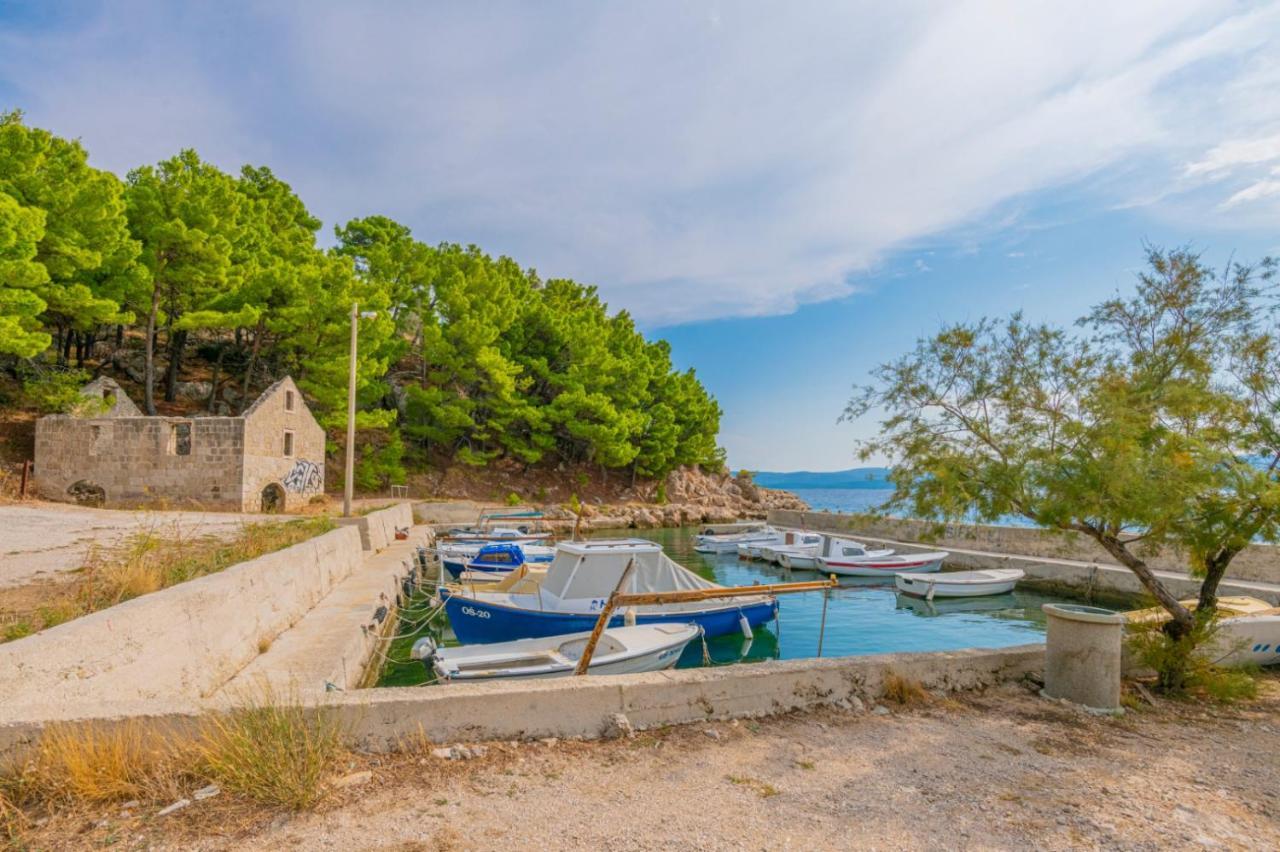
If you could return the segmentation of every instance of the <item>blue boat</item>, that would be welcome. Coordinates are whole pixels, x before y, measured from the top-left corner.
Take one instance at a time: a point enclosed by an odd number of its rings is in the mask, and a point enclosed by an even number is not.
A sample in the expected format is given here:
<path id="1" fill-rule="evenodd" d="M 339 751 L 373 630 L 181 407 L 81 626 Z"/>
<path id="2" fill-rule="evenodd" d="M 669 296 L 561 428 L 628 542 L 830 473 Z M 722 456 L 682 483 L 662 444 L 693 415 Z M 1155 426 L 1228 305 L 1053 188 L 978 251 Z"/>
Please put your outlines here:
<path id="1" fill-rule="evenodd" d="M 541 564 L 550 563 L 554 557 L 554 550 L 543 547 L 505 543 L 484 544 L 477 548 L 474 554 L 468 554 L 466 550 L 452 551 L 442 557 L 442 562 L 445 569 L 455 580 L 459 579 L 466 570 L 476 571 L 488 574 L 501 574 L 510 572 L 525 564 Z"/>
<path id="2" fill-rule="evenodd" d="M 481 590 L 463 587 L 444 590 L 444 604 L 455 635 L 462 644 L 485 643 L 544 637 L 591 630 L 629 563 L 635 563 L 625 592 L 653 592 L 721 588 L 671 561 L 656 543 L 640 540 L 600 540 L 584 542 L 566 542 L 558 545 L 554 561 L 532 591 Z M 749 630 L 773 620 L 777 613 L 777 600 L 769 594 L 745 594 L 740 597 L 690 603 L 637 606 L 629 614 L 621 611 L 611 619 L 609 626 L 623 626 L 632 615 L 636 624 L 697 623 L 709 638 Z"/>

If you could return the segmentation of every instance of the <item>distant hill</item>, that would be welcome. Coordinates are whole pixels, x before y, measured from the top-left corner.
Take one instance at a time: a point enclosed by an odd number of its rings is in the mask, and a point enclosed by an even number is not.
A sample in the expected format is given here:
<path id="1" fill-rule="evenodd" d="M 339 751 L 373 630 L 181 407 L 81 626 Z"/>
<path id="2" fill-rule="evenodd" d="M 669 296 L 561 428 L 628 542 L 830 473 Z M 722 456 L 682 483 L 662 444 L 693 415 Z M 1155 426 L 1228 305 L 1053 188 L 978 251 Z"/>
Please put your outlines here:
<path id="1" fill-rule="evenodd" d="M 887 480 L 890 469 L 881 467 L 864 467 L 840 471 L 818 472 L 803 471 L 787 472 L 753 472 L 754 483 L 767 488 L 792 489 L 882 489 L 892 487 Z"/>

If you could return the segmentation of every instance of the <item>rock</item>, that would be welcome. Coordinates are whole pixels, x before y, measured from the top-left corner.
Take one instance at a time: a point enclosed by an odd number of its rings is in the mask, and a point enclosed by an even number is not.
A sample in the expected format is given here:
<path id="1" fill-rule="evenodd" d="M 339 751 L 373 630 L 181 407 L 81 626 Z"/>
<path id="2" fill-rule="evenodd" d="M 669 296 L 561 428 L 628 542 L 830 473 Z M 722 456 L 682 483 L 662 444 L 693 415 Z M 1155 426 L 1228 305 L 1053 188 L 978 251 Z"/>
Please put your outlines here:
<path id="1" fill-rule="evenodd" d="M 443 748 L 436 748 L 432 749 L 431 754 L 436 758 L 448 760 L 457 759 L 456 750 L 452 747 L 445 747 Z"/>
<path id="2" fill-rule="evenodd" d="M 122 810 L 130 810 L 139 807 L 141 803 L 139 800 L 129 800 L 121 805 Z"/>
<path id="3" fill-rule="evenodd" d="M 193 801 L 200 801 L 220 795 L 220 787 L 216 784 L 210 784 L 195 791 L 192 795 Z"/>
<path id="4" fill-rule="evenodd" d="M 551 747 L 555 746 L 559 742 L 558 738 L 550 737 L 552 738 L 545 738 L 541 740 L 542 744 L 546 746 Z"/>
<path id="5" fill-rule="evenodd" d="M 847 699 L 850 705 L 850 709 L 854 712 L 859 713 L 865 712 L 865 706 L 862 700 L 856 696 L 851 696 Z"/>
<path id="6" fill-rule="evenodd" d="M 635 733 L 634 729 L 630 721 L 626 715 L 622 713 L 616 713 L 611 716 L 606 728 L 604 735 L 607 738 L 634 737 Z"/>
<path id="7" fill-rule="evenodd" d="M 872 711 L 873 715 L 881 716 L 885 716 L 890 715 L 891 711 L 886 707 L 882 705 L 877 705 Z"/>
<path id="8" fill-rule="evenodd" d="M 175 387 L 176 395 L 181 398 L 200 401 L 207 400 L 213 390 L 211 382 L 197 381 L 191 382 L 178 382 Z"/>
<path id="9" fill-rule="evenodd" d="M 333 784 L 337 788 L 344 788 L 361 785 L 370 782 L 373 776 L 372 771 L 368 770 L 364 770 L 351 773 L 340 778 Z"/>
<path id="10" fill-rule="evenodd" d="M 192 804 L 191 800 L 186 798 L 182 798 L 169 805 L 157 812 L 157 816 L 163 817 L 176 812 L 185 808 Z"/>
<path id="11" fill-rule="evenodd" d="M 705 729 L 704 732 L 707 736 L 714 740 L 720 740 L 723 736 L 718 730 L 712 729 Z"/>

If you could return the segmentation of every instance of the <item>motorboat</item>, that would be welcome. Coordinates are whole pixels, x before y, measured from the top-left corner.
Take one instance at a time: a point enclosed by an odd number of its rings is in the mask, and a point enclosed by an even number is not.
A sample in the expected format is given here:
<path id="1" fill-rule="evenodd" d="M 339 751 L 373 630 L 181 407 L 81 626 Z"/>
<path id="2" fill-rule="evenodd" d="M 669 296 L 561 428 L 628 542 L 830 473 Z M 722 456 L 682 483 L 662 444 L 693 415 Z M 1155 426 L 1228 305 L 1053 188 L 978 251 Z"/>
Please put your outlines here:
<path id="1" fill-rule="evenodd" d="M 454 528 L 441 537 L 447 541 L 458 544 L 469 544 L 495 542 L 527 543 L 532 544 L 550 539 L 553 534 L 541 528 L 544 514 L 534 511 L 519 512 L 482 513 L 476 525 Z"/>
<path id="2" fill-rule="evenodd" d="M 554 557 L 554 549 L 532 545 L 522 545 L 510 543 L 490 543 L 479 547 L 473 557 L 457 556 L 451 559 L 442 559 L 443 566 L 452 577 L 459 578 L 464 571 L 473 571 L 499 574 L 509 572 L 526 563 L 539 564 L 549 564 Z"/>
<path id="3" fill-rule="evenodd" d="M 937 598 L 975 597 L 1004 594 L 1012 591 L 1018 581 L 1024 578 L 1025 572 L 1019 569 L 988 569 L 984 570 L 938 573 L 917 573 L 905 572 L 894 574 L 895 586 L 901 593 L 931 600 Z"/>
<path id="4" fill-rule="evenodd" d="M 856 540 L 824 534 L 815 534 L 819 538 L 816 547 L 809 543 L 781 549 L 778 554 L 778 564 L 789 570 L 815 570 L 819 568 L 818 557 L 834 555 L 844 546 L 855 546 L 868 550 L 867 546 Z M 895 552 L 889 548 L 878 552 L 889 555 Z"/>
<path id="5" fill-rule="evenodd" d="M 940 571 L 942 563 L 949 554 L 941 551 L 911 554 L 896 554 L 892 549 L 872 549 L 859 542 L 833 537 L 828 543 L 826 555 L 820 555 L 816 558 L 818 571 L 842 576 L 865 577 L 886 576 L 902 572 L 929 573 Z"/>
<path id="6" fill-rule="evenodd" d="M 1217 599 L 1216 631 L 1203 650 L 1215 664 L 1228 667 L 1252 665 L 1263 666 L 1280 665 L 1280 608 L 1260 599 L 1247 596 L 1228 596 Z M 1169 619 L 1169 614 L 1160 606 L 1124 613 L 1130 624 L 1161 624 Z M 1193 599 L 1179 601 L 1185 607 L 1193 611 L 1198 607 L 1198 601 Z"/>
<path id="7" fill-rule="evenodd" d="M 524 678 L 566 677 L 574 674 L 592 631 L 578 633 L 458 647 L 439 647 L 428 637 L 418 640 L 410 654 L 420 660 L 442 681 L 450 682 Z M 595 675 L 614 675 L 658 671 L 673 667 L 688 644 L 701 635 L 701 628 L 691 623 L 669 623 L 608 628 L 601 633 L 586 672 Z"/>
<path id="8" fill-rule="evenodd" d="M 779 533 L 765 523 L 748 522 L 728 527 L 724 526 L 708 528 L 694 537 L 694 548 L 695 552 L 715 554 L 738 552 L 739 545 L 775 541 Z M 726 529 L 731 531 L 716 531 Z"/>
<path id="9" fill-rule="evenodd" d="M 514 547 L 519 551 L 520 558 L 513 564 L 532 563 L 550 563 L 554 556 L 555 551 L 553 547 L 529 543 L 518 544 L 514 542 L 495 542 L 444 545 L 437 550 L 444 568 L 451 576 L 458 578 L 463 571 L 473 569 L 491 572 L 500 572 L 513 569 L 503 566 L 514 561 L 501 555 Z"/>
<path id="10" fill-rule="evenodd" d="M 764 559 L 764 549 L 782 544 L 786 539 L 786 532 L 770 529 L 763 532 L 758 536 L 754 536 L 737 544 L 736 550 L 739 558 L 754 560 Z"/>
<path id="11" fill-rule="evenodd" d="M 783 541 L 779 544 L 764 546 L 760 548 L 761 557 L 764 561 L 775 564 L 782 564 L 783 555 L 808 556 L 817 556 L 821 551 L 823 544 L 824 538 L 821 534 L 795 531 L 788 531 Z"/>
<path id="12" fill-rule="evenodd" d="M 725 588 L 697 575 L 668 558 L 657 543 L 636 539 L 603 540 L 558 543 L 555 558 L 540 581 L 529 581 L 519 589 L 493 589 L 446 586 L 441 595 L 454 633 L 463 645 L 567 634 L 592 629 L 614 590 L 632 594 L 700 590 L 721 590 Z M 625 623 L 649 624 L 696 623 L 710 637 L 749 630 L 776 618 L 777 600 L 771 593 L 745 594 L 708 600 L 639 605 L 618 610 L 607 626 L 621 626 Z M 632 568 L 623 589 L 617 588 L 629 564 Z"/>

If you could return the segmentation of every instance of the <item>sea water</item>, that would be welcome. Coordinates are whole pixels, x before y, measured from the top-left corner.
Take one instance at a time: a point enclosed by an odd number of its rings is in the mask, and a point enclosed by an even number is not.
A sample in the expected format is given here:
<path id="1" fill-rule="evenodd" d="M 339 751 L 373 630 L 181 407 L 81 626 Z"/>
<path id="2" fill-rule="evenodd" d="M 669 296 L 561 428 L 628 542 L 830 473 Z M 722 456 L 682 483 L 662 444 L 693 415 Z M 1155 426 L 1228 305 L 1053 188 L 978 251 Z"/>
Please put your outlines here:
<path id="1" fill-rule="evenodd" d="M 779 619 L 755 630 L 752 639 L 736 634 L 691 642 L 678 663 L 679 668 L 817 657 L 821 638 L 821 656 L 830 657 L 913 651 L 936 651 L 969 648 L 997 648 L 1042 641 L 1046 623 L 1040 605 L 1068 599 L 1022 591 L 987 597 L 937 600 L 930 602 L 897 593 L 892 578 L 842 578 L 837 590 L 779 595 Z M 670 529 L 597 531 L 593 537 L 650 539 L 662 545 L 668 556 L 706 579 L 728 586 L 790 582 L 821 579 L 814 571 L 789 571 L 757 561 L 739 560 L 735 554 L 707 555 L 693 551 L 694 528 Z M 457 644 L 443 616 L 429 628 L 408 630 L 392 643 L 378 684 L 384 686 L 417 684 L 428 680 L 423 664 L 409 660 L 409 650 L 418 636 L 430 635 L 447 645 Z M 426 607 L 425 597 L 415 605 Z"/>
<path id="2" fill-rule="evenodd" d="M 809 592 L 779 596 L 779 619 L 766 627 L 756 629 L 749 643 L 741 634 L 707 639 L 706 655 L 700 642 L 691 643 L 677 666 L 683 668 L 711 664 L 816 657 L 821 636 L 823 657 L 914 651 L 936 651 L 969 648 L 998 648 L 1043 641 L 1046 623 L 1040 605 L 1068 599 L 1024 591 L 977 598 L 926 601 L 897 593 L 892 577 L 880 578 L 840 578 L 840 587 L 830 592 Z M 670 529 L 612 531 L 601 535 L 644 538 L 660 543 L 669 557 L 709 580 L 726 586 L 806 581 L 821 578 L 813 571 L 790 571 L 758 561 L 741 560 L 734 554 L 704 555 L 693 550 L 694 528 Z M 827 615 L 823 626 L 824 597 Z"/>

